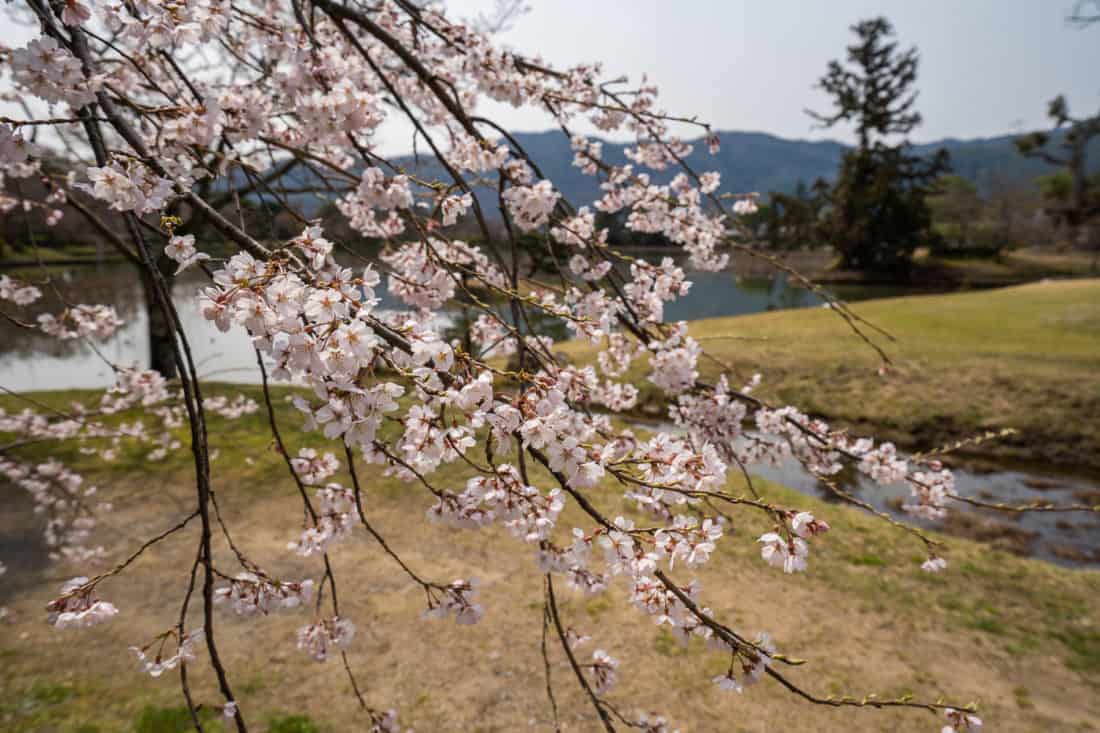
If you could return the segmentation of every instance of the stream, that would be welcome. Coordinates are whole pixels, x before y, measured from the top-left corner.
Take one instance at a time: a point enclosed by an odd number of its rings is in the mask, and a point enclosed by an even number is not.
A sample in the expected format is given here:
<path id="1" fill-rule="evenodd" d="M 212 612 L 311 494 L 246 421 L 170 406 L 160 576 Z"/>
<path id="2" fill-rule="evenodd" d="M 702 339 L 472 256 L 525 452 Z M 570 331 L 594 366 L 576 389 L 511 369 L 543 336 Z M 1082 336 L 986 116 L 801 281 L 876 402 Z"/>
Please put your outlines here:
<path id="1" fill-rule="evenodd" d="M 849 493 L 905 523 L 977 540 L 1016 554 L 1035 557 L 1068 567 L 1086 566 L 1100 567 L 1100 517 L 1086 512 L 1036 512 L 1012 513 L 969 506 L 954 502 L 949 507 L 948 517 L 941 522 L 918 519 L 901 510 L 901 504 L 908 498 L 909 488 L 903 484 L 881 487 L 867 477 L 853 472 L 841 475 L 840 486 Z M 1056 504 L 1100 504 L 1100 482 L 1096 478 L 1055 473 L 1043 467 L 1001 466 L 993 470 L 981 470 L 963 463 L 949 466 L 955 475 L 957 492 L 961 496 L 1009 504 L 1024 504 L 1037 501 Z M 754 466 L 751 473 L 827 501 L 842 502 L 794 459 L 777 467 Z"/>

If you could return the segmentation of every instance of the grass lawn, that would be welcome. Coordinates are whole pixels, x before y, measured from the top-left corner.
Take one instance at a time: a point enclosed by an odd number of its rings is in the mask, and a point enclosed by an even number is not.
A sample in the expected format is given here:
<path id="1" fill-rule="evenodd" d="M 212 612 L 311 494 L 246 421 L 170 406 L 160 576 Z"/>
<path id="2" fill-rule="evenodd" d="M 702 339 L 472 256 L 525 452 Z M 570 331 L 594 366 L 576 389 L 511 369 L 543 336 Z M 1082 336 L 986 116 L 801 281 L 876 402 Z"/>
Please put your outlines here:
<path id="1" fill-rule="evenodd" d="M 41 246 L 36 248 L 22 247 L 17 250 L 10 246 L 2 249 L 3 255 L 0 259 L 0 264 L 13 266 L 18 265 L 34 266 L 41 262 L 49 266 L 50 262 L 80 260 L 86 260 L 90 263 L 94 262 L 98 254 L 97 249 L 94 245 L 82 244 L 71 244 L 63 247 L 51 247 Z M 102 254 L 109 259 L 119 259 L 119 254 L 107 245 Z"/>
<path id="2" fill-rule="evenodd" d="M 941 576 L 920 572 L 921 549 L 909 536 L 854 510 L 806 498 L 778 485 L 763 486 L 769 500 L 803 506 L 829 521 L 833 531 L 813 543 L 808 572 L 792 578 L 764 565 L 753 539 L 769 527 L 757 513 L 734 514 L 735 526 L 700 577 L 706 601 L 718 616 L 746 634 L 769 630 L 783 652 L 809 661 L 790 676 L 817 693 L 979 700 L 990 731 L 1093 730 L 1100 725 L 1100 572 L 1062 569 L 948 537 L 950 568 Z M 359 627 L 348 657 L 371 705 L 400 708 L 403 723 L 420 731 L 552 731 L 543 678 L 540 580 L 530 547 L 517 543 L 500 528 L 460 532 L 429 524 L 424 514 L 432 498 L 419 486 L 402 484 L 359 467 L 366 483 L 365 512 L 410 566 L 437 580 L 480 577 L 486 617 L 473 628 L 419 619 L 424 597 L 362 531 L 332 549 L 344 613 Z M 122 579 L 105 580 L 100 594 L 121 609 L 113 622 L 84 631 L 58 631 L 45 624 L 43 606 L 75 569 L 57 565 L 12 572 L 0 582 L 0 599 L 11 611 L 11 621 L 0 626 L 0 729 L 5 731 L 174 732 L 181 700 L 175 675 L 154 679 L 140 673 L 125 647 L 144 642 L 175 622 L 197 540 L 197 527 L 189 527 L 143 555 Z M 619 584 L 606 595 L 587 600 L 559 585 L 563 622 L 595 637 L 583 654 L 601 647 L 621 660 L 619 684 L 609 695 L 623 710 L 658 709 L 686 731 L 939 731 L 943 720 L 919 711 L 836 710 L 809 705 L 768 681 L 739 695 L 720 692 L 709 678 L 723 671 L 725 660 L 695 643 L 685 648 L 629 605 Z M 311 617 L 308 610 L 245 621 L 222 608 L 217 614 L 218 637 L 241 708 L 257 732 L 360 731 L 355 703 L 338 660 L 314 663 L 294 648 L 294 629 Z M 227 423 L 215 417 L 213 477 L 219 503 L 243 552 L 278 578 L 320 577 L 319 559 L 296 557 L 285 546 L 301 529 L 301 506 L 280 457 L 273 452 L 262 416 Z M 58 455 L 82 467 L 117 508 L 98 529 L 113 562 L 187 513 L 191 472 L 186 450 L 150 466 L 129 450 L 110 469 L 96 468 L 66 446 Z M 564 730 L 596 731 L 595 719 L 577 689 L 560 649 L 551 645 L 551 668 Z M 218 701 L 204 650 L 189 676 L 198 702 Z M 323 443 L 298 431 L 293 408 L 276 400 L 290 449 Z M 595 498 L 605 512 L 630 514 L 620 488 L 608 485 Z M 777 335 L 768 320 L 796 328 L 781 315 L 750 320 L 753 334 Z M 460 488 L 465 471 L 455 467 L 436 477 L 442 487 Z M 1086 350 L 1084 338 L 1057 340 L 1064 358 Z M 223 541 L 216 549 L 216 563 L 225 573 L 237 571 Z M 589 525 L 571 504 L 560 522 L 563 528 Z M 933 308 L 898 319 L 891 327 L 937 317 Z M 2 530 L 37 520 L 8 511 Z M 846 359 L 871 367 L 854 341 Z M 966 351 L 945 343 L 936 360 Z M 12 487 L 0 485 L 1 499 L 13 507 Z M 62 405 L 72 394 L 38 395 Z M 671 576 L 686 582 L 691 573 L 677 566 Z M 720 324 L 702 324 L 700 333 L 722 332 Z M 909 301 L 867 306 L 898 310 Z"/>
<path id="3" fill-rule="evenodd" d="M 953 282 L 979 284 L 1009 284 L 1031 281 L 1046 277 L 1095 277 L 1097 273 L 1097 259 L 1089 253 L 1076 251 L 1058 252 L 1045 248 L 1032 248 L 1009 251 L 996 258 L 968 258 L 930 257 L 918 261 L 918 277 L 941 277 Z"/>
<path id="4" fill-rule="evenodd" d="M 891 334 L 897 341 L 877 338 L 894 363 L 886 375 L 878 374 L 878 357 L 829 309 L 793 310 L 693 322 L 690 330 L 707 351 L 734 369 L 734 383 L 760 371 L 764 381 L 757 394 L 798 407 L 841 424 L 913 448 L 925 449 L 993 429 L 1015 428 L 1019 434 L 980 446 L 980 452 L 1073 468 L 1100 469 L 1100 280 L 1066 280 L 958 294 L 904 297 L 854 303 L 854 312 Z M 665 414 L 655 389 L 643 391 L 644 407 L 653 415 Z M 586 362 L 593 356 L 589 347 L 574 343 L 563 347 L 577 361 Z M 704 358 L 699 362 L 704 377 L 714 377 L 722 367 Z M 644 382 L 642 363 L 635 374 Z"/>

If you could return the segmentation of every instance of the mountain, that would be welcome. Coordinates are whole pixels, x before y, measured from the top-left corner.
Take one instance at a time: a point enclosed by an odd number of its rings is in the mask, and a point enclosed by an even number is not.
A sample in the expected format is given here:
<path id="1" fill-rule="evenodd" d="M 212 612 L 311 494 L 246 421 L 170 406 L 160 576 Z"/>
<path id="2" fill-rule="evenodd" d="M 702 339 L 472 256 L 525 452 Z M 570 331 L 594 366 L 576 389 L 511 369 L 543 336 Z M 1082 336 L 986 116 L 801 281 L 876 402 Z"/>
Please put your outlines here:
<path id="1" fill-rule="evenodd" d="M 722 145 L 718 154 L 711 156 L 702 140 L 693 141 L 693 152 L 685 159 L 697 172 L 716 171 L 722 173 L 722 190 L 739 192 L 780 190 L 789 192 L 801 179 L 811 183 L 818 177 L 828 178 L 834 175 L 846 148 L 840 142 L 789 140 L 762 133 L 724 132 L 719 134 Z M 576 204 L 589 203 L 600 195 L 599 180 L 585 174 L 571 164 L 574 156 L 568 138 L 558 131 L 513 134 L 515 140 L 538 166 L 544 178 L 550 179 L 567 200 Z M 411 156 L 397 159 L 396 163 L 424 177 L 447 179 L 446 173 L 432 157 L 421 157 L 418 164 Z M 603 160 L 614 165 L 629 163 L 623 151 L 629 144 L 603 141 Z M 676 172 L 671 170 L 647 171 L 656 183 L 666 183 Z M 488 209 L 494 209 L 496 191 L 483 191 L 477 196 Z"/>
<path id="2" fill-rule="evenodd" d="M 720 131 L 721 151 L 711 156 L 701 139 L 693 141 L 693 152 L 685 159 L 697 172 L 714 171 L 721 173 L 723 190 L 734 192 L 791 192 L 801 180 L 809 185 L 818 178 L 832 179 L 848 146 L 836 141 L 814 141 L 783 138 L 760 132 Z M 981 193 L 986 193 L 997 183 L 1013 183 L 1032 186 L 1036 177 L 1053 171 L 1054 167 L 1040 160 L 1023 157 L 1014 147 L 1015 134 L 988 138 L 958 139 L 951 138 L 915 145 L 916 153 L 929 155 L 942 146 L 950 153 L 953 172 L 975 183 Z M 573 155 L 568 139 L 558 131 L 514 134 L 515 139 L 568 200 L 578 205 L 590 202 L 600 195 L 599 182 L 572 166 Z M 426 178 L 447 180 L 446 171 L 430 156 L 398 158 L 395 163 Z M 623 151 L 627 144 L 603 141 L 603 158 L 610 164 L 628 163 Z M 496 191 L 484 190 L 477 195 L 489 212 L 495 209 Z M 300 169 L 288 176 L 287 186 L 302 185 L 310 175 Z M 1100 140 L 1095 140 L 1090 148 L 1092 165 L 1100 171 Z M 650 172 L 654 182 L 666 183 L 674 172 Z"/>
<path id="3" fill-rule="evenodd" d="M 715 155 L 710 155 L 701 139 L 693 141 L 693 151 L 685 160 L 698 172 L 714 170 L 721 173 L 723 190 L 735 192 L 792 191 L 801 180 L 811 185 L 817 178 L 832 179 L 848 146 L 836 141 L 814 141 L 784 138 L 757 132 L 719 131 L 721 150 Z M 1054 167 L 1038 159 L 1026 158 L 1017 152 L 1014 142 L 1018 135 L 1006 135 L 988 138 L 962 139 L 950 138 L 913 146 L 917 154 L 930 155 L 940 148 L 946 148 L 950 154 L 953 172 L 975 183 L 984 194 L 998 181 L 1033 184 L 1035 177 L 1054 171 Z M 572 202 L 589 201 L 599 195 L 598 182 L 572 166 L 573 154 L 566 136 L 556 131 L 514 134 L 515 138 L 559 190 Z M 622 150 L 628 145 L 603 141 L 603 157 L 608 163 L 617 164 L 628 162 Z M 1090 150 L 1095 167 L 1100 171 L 1100 140 L 1095 140 Z M 656 182 L 666 182 L 673 173 L 650 172 Z M 437 172 L 438 165 L 424 166 L 423 160 L 419 170 Z M 402 158 L 400 164 L 414 167 L 412 158 Z"/>

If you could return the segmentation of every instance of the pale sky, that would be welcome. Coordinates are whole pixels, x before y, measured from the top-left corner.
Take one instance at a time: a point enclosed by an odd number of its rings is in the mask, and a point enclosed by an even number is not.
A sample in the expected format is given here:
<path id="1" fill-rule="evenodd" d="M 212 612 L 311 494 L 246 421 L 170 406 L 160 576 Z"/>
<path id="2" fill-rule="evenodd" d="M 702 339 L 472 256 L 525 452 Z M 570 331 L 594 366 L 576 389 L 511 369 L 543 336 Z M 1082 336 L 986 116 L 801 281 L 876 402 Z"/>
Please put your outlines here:
<path id="1" fill-rule="evenodd" d="M 1074 0 L 645 0 L 527 0 L 533 9 L 500 37 L 502 42 L 530 53 L 538 53 L 557 66 L 601 60 L 609 77 L 624 74 L 637 81 L 644 73 L 660 87 L 664 108 L 676 114 L 700 116 L 719 129 L 762 131 L 785 137 L 850 139 L 844 130 L 817 130 L 803 109 L 827 110 L 827 101 L 814 87 L 830 59 L 842 57 L 852 38 L 850 24 L 880 14 L 892 20 L 902 46 L 917 45 L 921 55 L 919 107 L 925 124 L 913 134 L 917 141 L 997 135 L 1044 127 L 1046 101 L 1064 92 L 1075 114 L 1095 114 L 1100 107 L 1100 24 L 1084 29 L 1072 27 L 1065 20 Z M 550 126 L 545 114 L 494 104 L 485 110 L 513 131 L 540 131 Z M 405 152 L 410 146 L 407 132 L 391 127 L 377 142 L 384 153 Z M 452 12 L 465 18 L 493 8 L 493 0 L 447 0 Z M 0 39 L 12 46 L 22 45 L 30 34 L 0 16 Z"/>
<path id="2" fill-rule="evenodd" d="M 813 88 L 829 60 L 842 57 L 853 36 L 848 27 L 862 19 L 884 14 L 893 24 L 903 47 L 917 45 L 921 56 L 918 106 L 925 124 L 913 135 L 918 142 L 947 137 L 990 136 L 1045 126 L 1046 101 L 1064 92 L 1075 112 L 1094 114 L 1100 109 L 1100 24 L 1084 29 L 1069 26 L 1065 19 L 1073 5 L 1073 0 L 615 0 L 527 0 L 533 9 L 501 38 L 518 49 L 537 49 L 556 66 L 581 61 L 603 60 L 607 74 L 625 73 L 634 79 L 645 73 L 658 85 L 668 111 L 700 116 L 721 129 L 763 131 L 785 137 L 849 139 L 843 132 L 817 130 L 803 109 L 827 110 L 827 99 Z M 540 115 L 501 108 L 501 115 L 514 129 L 530 131 L 547 128 Z M 492 0 L 449 0 L 448 5 L 460 15 L 469 16 L 492 7 Z"/>

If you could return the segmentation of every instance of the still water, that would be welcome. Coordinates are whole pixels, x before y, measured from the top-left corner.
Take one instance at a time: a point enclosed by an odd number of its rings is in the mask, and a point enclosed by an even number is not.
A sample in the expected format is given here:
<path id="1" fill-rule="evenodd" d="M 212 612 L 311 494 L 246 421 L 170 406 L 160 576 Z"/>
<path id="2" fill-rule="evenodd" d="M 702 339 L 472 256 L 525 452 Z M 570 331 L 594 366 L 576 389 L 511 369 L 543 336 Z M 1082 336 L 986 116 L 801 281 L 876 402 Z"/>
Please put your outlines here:
<path id="1" fill-rule="evenodd" d="M 1100 522 L 1092 514 L 1084 512 L 1062 513 L 1046 512 L 1008 513 L 954 504 L 945 523 L 915 518 L 901 510 L 901 504 L 909 499 L 909 488 L 903 484 L 881 487 L 865 476 L 852 473 L 839 477 L 844 490 L 900 521 L 984 542 L 1016 554 L 1032 556 L 1066 566 L 1100 566 Z M 999 465 L 993 470 L 980 470 L 976 467 L 957 464 L 952 466 L 959 495 L 989 502 L 1020 504 L 1039 502 L 1063 505 L 1095 503 L 1100 496 L 1096 477 L 1051 472 L 1051 467 L 1035 466 Z M 753 468 L 753 474 L 829 501 L 842 501 L 794 460 L 779 466 Z"/>
<path id="2" fill-rule="evenodd" d="M 106 387 L 113 383 L 112 369 L 88 346 L 78 341 L 62 342 L 0 321 L 0 386 L 16 391 Z M 43 288 L 46 296 L 42 301 L 58 302 L 50 295 L 54 287 L 70 302 L 113 304 L 125 324 L 112 340 L 98 348 L 106 358 L 117 364 L 148 364 L 148 336 L 141 288 L 128 265 L 76 266 L 54 276 L 51 285 Z M 693 285 L 690 294 L 666 307 L 667 320 L 688 320 L 821 305 L 821 300 L 809 291 L 790 285 L 784 277 L 739 280 L 731 272 L 691 274 Z M 202 271 L 188 271 L 175 283 L 174 300 L 192 346 L 200 376 L 225 382 L 248 383 L 260 381 L 249 337 L 239 330 L 222 333 L 199 315 L 194 294 L 207 283 Z M 880 287 L 841 290 L 837 295 L 850 300 L 890 296 L 898 291 Z M 399 309 L 403 306 L 380 287 L 381 309 Z M 565 328 L 550 328 L 551 336 L 565 337 Z M 37 270 L 26 270 L 25 277 L 36 281 L 40 276 Z"/>
<path id="3" fill-rule="evenodd" d="M 901 522 L 979 541 L 1014 554 L 1035 557 L 1067 567 L 1100 567 L 1100 519 L 1090 512 L 1043 512 L 1009 513 L 955 503 L 950 504 L 948 518 L 940 522 L 921 519 L 902 511 L 901 506 L 909 500 L 909 487 L 903 483 L 882 487 L 851 467 L 834 477 L 842 491 Z M 952 455 L 950 462 L 959 495 L 984 501 L 1019 505 L 1037 502 L 1061 505 L 1100 503 L 1100 475 L 1073 474 L 1051 466 L 1029 465 L 1003 460 L 994 463 L 969 463 Z M 831 503 L 847 503 L 794 459 L 789 458 L 776 465 L 757 464 L 751 467 L 751 475 L 788 487 Z M 635 422 L 631 426 L 644 431 L 683 435 L 683 429 L 669 422 Z M 920 543 L 913 543 L 914 557 L 921 553 Z M 864 559 L 873 564 L 876 558 L 869 556 Z"/>

